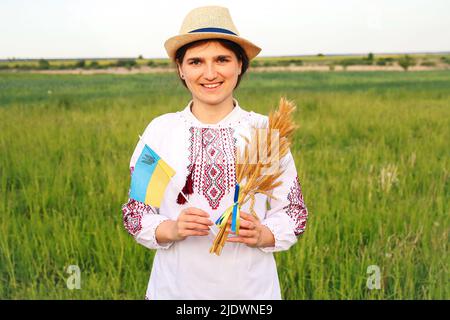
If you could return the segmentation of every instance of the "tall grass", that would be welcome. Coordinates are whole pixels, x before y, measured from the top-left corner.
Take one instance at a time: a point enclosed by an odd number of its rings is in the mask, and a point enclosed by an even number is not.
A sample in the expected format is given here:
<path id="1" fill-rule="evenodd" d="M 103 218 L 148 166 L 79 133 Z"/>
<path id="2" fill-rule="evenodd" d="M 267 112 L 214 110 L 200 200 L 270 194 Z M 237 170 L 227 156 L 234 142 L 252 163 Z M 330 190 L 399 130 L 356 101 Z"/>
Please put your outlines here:
<path id="1" fill-rule="evenodd" d="M 298 104 L 297 120 L 300 126 L 292 148 L 310 215 L 306 232 L 290 250 L 275 255 L 284 299 L 450 299 L 448 276 L 450 97 L 450 72 L 305 73 L 250 73 L 235 95 L 243 108 L 266 114 L 283 94 Z M 184 108 L 189 99 L 188 93 L 172 74 L 119 76 L 111 75 L 80 76 L 73 75 L 0 74 L 0 299 L 143 299 L 154 253 L 135 243 L 122 227 L 120 206 L 126 200 L 129 182 L 128 162 L 138 137 L 152 117 Z M 81 290 L 69 290 L 66 285 L 68 265 L 79 265 L 81 272 Z M 370 290 L 366 286 L 369 265 L 377 265 L 381 272 L 381 288 Z"/>

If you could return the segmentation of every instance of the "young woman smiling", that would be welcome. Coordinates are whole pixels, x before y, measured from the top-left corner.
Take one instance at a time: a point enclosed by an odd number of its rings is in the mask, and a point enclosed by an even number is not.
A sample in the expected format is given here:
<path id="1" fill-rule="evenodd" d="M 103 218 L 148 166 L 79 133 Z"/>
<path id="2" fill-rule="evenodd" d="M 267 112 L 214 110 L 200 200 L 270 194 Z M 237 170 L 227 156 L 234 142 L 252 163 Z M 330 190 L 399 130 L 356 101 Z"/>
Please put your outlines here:
<path id="1" fill-rule="evenodd" d="M 257 194 L 254 208 L 259 219 L 247 213 L 249 204 L 242 206 L 239 236 L 230 237 L 220 257 L 210 254 L 209 249 L 215 236 L 215 227 L 214 223 L 233 202 L 235 182 L 236 148 L 244 143 L 241 135 L 248 136 L 252 125 L 267 123 L 267 117 L 241 108 L 233 95 L 251 61 L 262 49 L 238 35 L 227 8 L 215 6 L 208 6 L 192 10 L 184 20 L 179 34 L 167 40 L 165 45 L 168 55 L 176 64 L 178 74 L 183 84 L 192 93 L 192 99 L 182 111 L 162 115 L 152 120 L 144 132 L 131 158 L 130 166 L 131 172 L 146 143 L 177 172 L 166 190 L 160 207 L 150 206 L 131 198 L 122 208 L 124 225 L 137 242 L 151 249 L 157 249 L 146 294 L 146 299 L 282 299 L 273 252 L 286 250 L 296 243 L 298 236 L 304 232 L 308 214 L 303 198 L 293 157 L 290 151 L 281 161 L 285 169 L 281 178 L 283 184 L 272 191 L 277 200 L 269 200 L 265 195 Z"/>

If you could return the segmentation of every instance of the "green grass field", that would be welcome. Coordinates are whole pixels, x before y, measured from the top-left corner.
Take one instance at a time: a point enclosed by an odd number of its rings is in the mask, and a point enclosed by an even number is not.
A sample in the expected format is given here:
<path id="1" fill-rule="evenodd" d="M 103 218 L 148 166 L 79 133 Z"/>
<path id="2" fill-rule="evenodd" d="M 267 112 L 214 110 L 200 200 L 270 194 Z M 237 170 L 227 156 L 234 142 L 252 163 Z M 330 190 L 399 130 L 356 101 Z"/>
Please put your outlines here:
<path id="1" fill-rule="evenodd" d="M 276 254 L 283 299 L 450 299 L 448 246 L 450 194 L 449 174 L 450 126 L 450 71 L 427 72 L 249 73 L 235 95 L 244 109 L 265 113 L 278 104 L 281 95 L 294 100 L 298 106 L 296 117 L 300 126 L 292 148 L 310 215 L 306 232 L 289 251 Z M 0 80 L 0 299 L 143 299 L 149 276 L 154 252 L 138 245 L 122 226 L 120 206 L 126 201 L 129 183 L 129 160 L 139 135 L 154 116 L 184 108 L 190 96 L 173 74 L 110 75 L 47 75 L 2 73 Z M 81 290 L 69 290 L 66 286 L 68 265 L 78 265 L 81 271 Z M 379 266 L 381 273 L 381 289 L 369 290 L 366 285 L 370 265 Z"/>

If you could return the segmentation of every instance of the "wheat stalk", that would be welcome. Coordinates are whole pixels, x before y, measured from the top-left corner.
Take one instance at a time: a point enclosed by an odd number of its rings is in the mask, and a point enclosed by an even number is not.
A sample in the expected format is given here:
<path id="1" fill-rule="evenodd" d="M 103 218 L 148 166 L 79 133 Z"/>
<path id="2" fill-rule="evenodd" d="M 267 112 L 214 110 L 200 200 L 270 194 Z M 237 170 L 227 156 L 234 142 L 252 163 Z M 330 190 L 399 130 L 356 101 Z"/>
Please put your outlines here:
<path id="1" fill-rule="evenodd" d="M 238 204 L 241 208 L 250 199 L 250 211 L 253 216 L 259 218 L 254 210 L 255 196 L 258 192 L 270 198 L 275 198 L 270 192 L 283 183 L 278 180 L 284 171 L 279 164 L 273 171 L 272 174 L 262 174 L 263 169 L 264 171 L 274 163 L 278 163 L 288 152 L 290 147 L 293 134 L 298 127 L 293 120 L 293 113 L 296 108 L 293 102 L 289 101 L 285 98 L 281 98 L 279 104 L 278 109 L 270 112 L 268 117 L 269 123 L 265 127 L 267 130 L 267 135 L 262 141 L 259 133 L 253 135 L 253 140 L 243 136 L 245 143 L 242 160 L 236 164 L 236 178 L 237 182 L 240 186 L 240 190 Z M 226 231 L 231 219 L 231 214 L 227 222 L 224 227 L 221 227 L 210 249 L 210 253 L 220 254 L 227 238 L 229 232 Z M 272 153 L 272 142 L 271 138 L 273 133 L 278 133 L 278 152 Z M 267 150 L 267 160 L 263 163 L 259 156 L 258 150 Z M 253 133 L 262 128 L 254 126 L 252 129 Z M 236 160 L 240 155 L 238 150 L 236 156 Z"/>

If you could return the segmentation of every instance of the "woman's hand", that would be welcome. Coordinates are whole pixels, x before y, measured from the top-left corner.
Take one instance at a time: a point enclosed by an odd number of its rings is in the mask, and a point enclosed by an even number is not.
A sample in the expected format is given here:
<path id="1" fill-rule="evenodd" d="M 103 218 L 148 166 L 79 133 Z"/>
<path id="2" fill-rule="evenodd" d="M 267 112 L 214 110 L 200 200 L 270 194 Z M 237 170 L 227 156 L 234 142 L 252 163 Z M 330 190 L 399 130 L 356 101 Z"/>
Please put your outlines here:
<path id="1" fill-rule="evenodd" d="M 246 244 L 251 247 L 269 247 L 275 245 L 275 240 L 273 235 L 271 231 L 265 226 L 260 223 L 259 219 L 250 214 L 241 211 L 240 214 L 241 219 L 240 221 L 239 236 L 227 238 L 227 242 L 231 242 L 242 243 Z M 231 232 L 231 218 L 228 223 L 227 230 L 229 232 Z"/>
<path id="2" fill-rule="evenodd" d="M 209 219 L 209 214 L 198 208 L 191 207 L 182 210 L 177 220 L 166 220 L 159 224 L 155 231 L 155 237 L 157 242 L 161 244 L 169 242 L 184 240 L 186 238 L 190 236 L 204 236 L 209 234 L 209 226 L 213 224 Z"/>
<path id="3" fill-rule="evenodd" d="M 202 210 L 194 207 L 188 207 L 190 208 L 183 209 L 177 219 L 173 225 L 172 234 L 173 241 L 179 241 L 184 239 L 190 236 L 205 236 L 209 234 L 209 226 L 213 225 L 213 222 L 209 218 L 209 214 Z"/>

